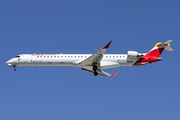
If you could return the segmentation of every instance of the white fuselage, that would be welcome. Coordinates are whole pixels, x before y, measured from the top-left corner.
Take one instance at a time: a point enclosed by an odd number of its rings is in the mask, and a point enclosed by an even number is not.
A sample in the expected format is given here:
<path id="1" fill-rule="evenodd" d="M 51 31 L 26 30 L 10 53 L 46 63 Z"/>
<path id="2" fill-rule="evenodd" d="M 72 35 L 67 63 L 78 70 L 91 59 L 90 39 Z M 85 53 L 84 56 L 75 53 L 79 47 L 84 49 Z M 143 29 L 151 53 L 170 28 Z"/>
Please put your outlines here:
<path id="1" fill-rule="evenodd" d="M 23 54 L 16 56 L 17 57 L 10 59 L 12 60 L 7 61 L 7 64 L 10 66 L 14 66 L 12 65 L 19 66 L 69 66 L 82 67 L 79 63 L 83 61 L 92 55 L 93 54 Z M 133 66 L 133 64 L 139 59 L 131 59 L 127 58 L 127 54 L 103 54 L 103 57 L 101 61 L 100 62 L 100 69 L 111 68 L 121 66 Z"/>

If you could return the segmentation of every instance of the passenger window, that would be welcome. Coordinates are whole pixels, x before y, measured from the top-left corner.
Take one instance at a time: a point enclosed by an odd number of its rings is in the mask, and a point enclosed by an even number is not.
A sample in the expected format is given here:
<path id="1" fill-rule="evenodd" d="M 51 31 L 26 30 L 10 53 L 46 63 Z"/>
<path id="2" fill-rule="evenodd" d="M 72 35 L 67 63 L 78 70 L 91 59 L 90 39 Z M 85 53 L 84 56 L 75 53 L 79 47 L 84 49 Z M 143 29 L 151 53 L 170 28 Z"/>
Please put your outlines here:
<path id="1" fill-rule="evenodd" d="M 75 58 L 77 57 L 75 56 L 74 56 Z"/>
<path id="2" fill-rule="evenodd" d="M 70 57 L 69 55 L 68 58 Z"/>
<path id="3" fill-rule="evenodd" d="M 39 58 L 39 56 L 36 57 Z"/>
<path id="4" fill-rule="evenodd" d="M 115 57 L 114 55 L 113 58 Z"/>
<path id="5" fill-rule="evenodd" d="M 63 58 L 63 56 L 60 57 Z"/>
<path id="6" fill-rule="evenodd" d="M 45 56 L 44 57 L 45 59 Z"/>
<path id="7" fill-rule="evenodd" d="M 66 56 L 65 57 L 66 59 Z"/>
<path id="8" fill-rule="evenodd" d="M 53 57 L 56 58 L 56 56 Z"/>
<path id="9" fill-rule="evenodd" d="M 73 56 L 70 57 L 73 58 Z"/>

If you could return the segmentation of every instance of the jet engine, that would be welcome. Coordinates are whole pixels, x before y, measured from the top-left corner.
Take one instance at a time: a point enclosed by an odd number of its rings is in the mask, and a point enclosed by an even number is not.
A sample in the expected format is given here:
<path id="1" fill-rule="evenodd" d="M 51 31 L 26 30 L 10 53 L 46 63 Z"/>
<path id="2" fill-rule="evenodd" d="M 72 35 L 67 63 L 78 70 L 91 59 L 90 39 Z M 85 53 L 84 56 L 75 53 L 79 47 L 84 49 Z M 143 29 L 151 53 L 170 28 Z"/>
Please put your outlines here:
<path id="1" fill-rule="evenodd" d="M 133 59 L 140 57 L 144 56 L 142 55 L 144 54 L 139 53 L 136 51 L 128 51 L 128 58 Z"/>

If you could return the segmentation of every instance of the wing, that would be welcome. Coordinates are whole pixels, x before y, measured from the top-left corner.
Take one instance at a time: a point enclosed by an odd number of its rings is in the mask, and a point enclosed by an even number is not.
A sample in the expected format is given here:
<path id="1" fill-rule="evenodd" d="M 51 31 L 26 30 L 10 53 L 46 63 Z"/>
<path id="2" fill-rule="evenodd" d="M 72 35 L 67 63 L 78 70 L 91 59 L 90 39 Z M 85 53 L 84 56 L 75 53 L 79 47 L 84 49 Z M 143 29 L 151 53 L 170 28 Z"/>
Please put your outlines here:
<path id="1" fill-rule="evenodd" d="M 109 49 L 109 45 L 110 45 L 112 41 L 110 41 L 106 46 L 102 48 L 98 51 L 83 61 L 78 64 L 82 67 L 87 66 L 93 66 L 91 65 L 96 64 L 99 68 L 100 64 L 101 59 L 102 61 L 103 55 L 107 49 L 108 47 Z"/>
<path id="2" fill-rule="evenodd" d="M 115 76 L 118 72 L 118 71 L 113 74 L 110 74 L 103 71 L 99 69 L 98 68 L 97 73 L 104 76 Z M 95 72 L 91 69 L 86 68 L 82 68 L 82 70 L 83 70 L 94 73 Z"/>
<path id="3" fill-rule="evenodd" d="M 94 73 L 95 72 L 96 72 L 101 75 L 106 76 L 115 76 L 118 72 L 115 73 L 111 75 L 111 74 L 105 72 L 100 69 L 99 70 L 100 64 L 101 59 L 102 61 L 103 55 L 107 49 L 107 47 L 108 49 L 112 41 L 110 41 L 106 46 L 102 48 L 98 51 L 83 61 L 78 64 L 82 67 L 82 71 L 83 70 Z M 94 71 L 92 67 L 94 66 L 95 65 L 97 66 L 97 70 Z"/>

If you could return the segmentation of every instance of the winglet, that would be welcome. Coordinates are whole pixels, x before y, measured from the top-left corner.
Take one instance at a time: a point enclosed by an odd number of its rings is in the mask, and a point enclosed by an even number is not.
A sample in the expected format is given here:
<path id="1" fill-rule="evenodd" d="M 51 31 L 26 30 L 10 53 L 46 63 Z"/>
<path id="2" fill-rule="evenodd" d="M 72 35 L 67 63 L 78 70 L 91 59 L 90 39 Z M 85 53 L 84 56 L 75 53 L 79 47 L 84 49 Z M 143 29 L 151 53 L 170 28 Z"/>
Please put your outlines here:
<path id="1" fill-rule="evenodd" d="M 109 44 L 110 45 L 112 41 L 111 41 L 102 49 L 106 49 L 109 48 Z"/>
<path id="2" fill-rule="evenodd" d="M 120 71 L 118 71 L 113 74 L 110 76 L 114 76 Z"/>

